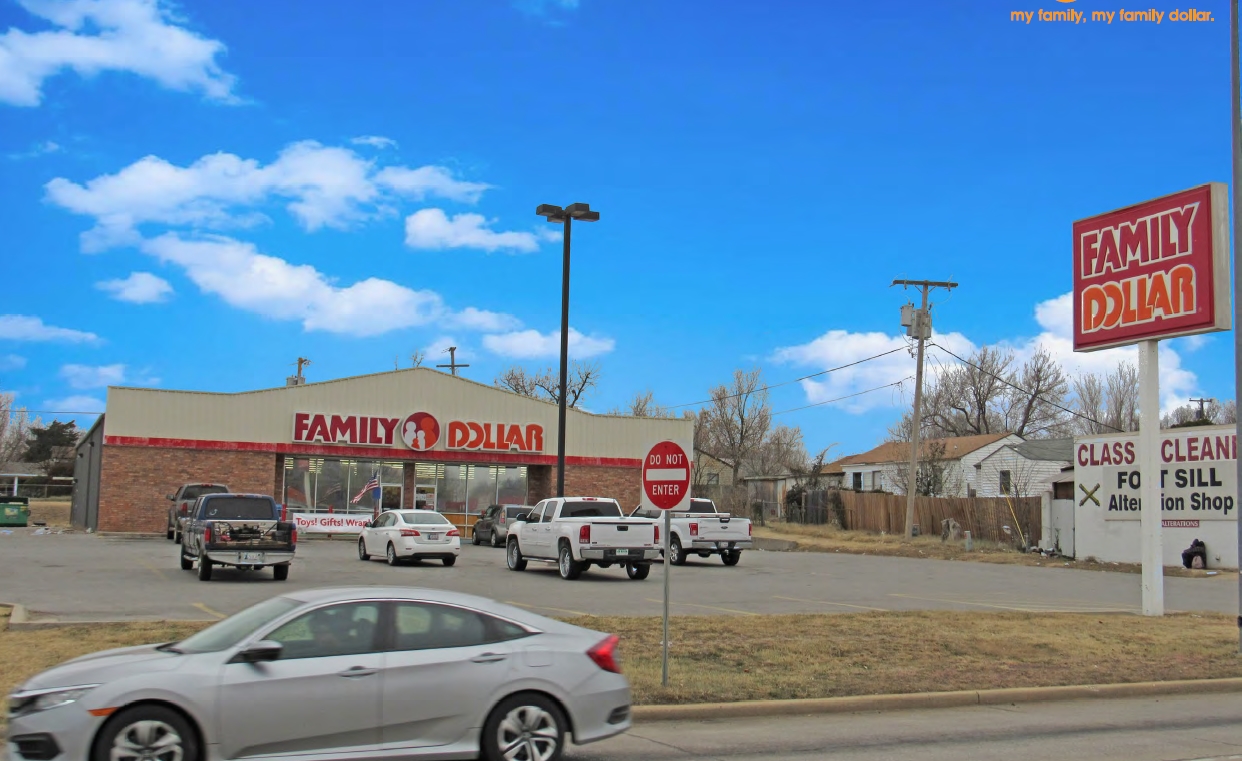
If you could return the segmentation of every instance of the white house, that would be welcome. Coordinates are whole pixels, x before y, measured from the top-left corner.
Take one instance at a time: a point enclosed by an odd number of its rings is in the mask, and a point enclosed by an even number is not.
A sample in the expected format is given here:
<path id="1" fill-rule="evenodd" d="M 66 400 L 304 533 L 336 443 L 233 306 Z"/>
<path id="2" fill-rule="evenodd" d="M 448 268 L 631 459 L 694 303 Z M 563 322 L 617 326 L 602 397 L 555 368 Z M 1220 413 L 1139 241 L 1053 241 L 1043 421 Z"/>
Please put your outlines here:
<path id="1" fill-rule="evenodd" d="M 975 465 L 977 472 L 975 483 L 977 496 L 983 497 L 1016 496 L 1037 496 L 1042 493 L 1051 479 L 1060 475 L 1062 469 L 1072 463 L 1074 444 L 1072 438 L 1033 440 L 1004 446 L 994 451 Z"/>
<path id="2" fill-rule="evenodd" d="M 1003 433 L 936 439 L 920 442 L 920 450 L 924 459 L 937 452 L 942 467 L 940 496 L 975 496 L 979 487 L 979 463 L 1003 447 L 1024 443 L 1017 434 Z M 898 442 L 887 442 L 867 452 L 845 458 L 839 462 L 843 475 L 843 488 L 859 491 L 883 491 L 904 494 L 906 486 L 895 483 L 905 478 L 909 465 L 910 444 Z"/>

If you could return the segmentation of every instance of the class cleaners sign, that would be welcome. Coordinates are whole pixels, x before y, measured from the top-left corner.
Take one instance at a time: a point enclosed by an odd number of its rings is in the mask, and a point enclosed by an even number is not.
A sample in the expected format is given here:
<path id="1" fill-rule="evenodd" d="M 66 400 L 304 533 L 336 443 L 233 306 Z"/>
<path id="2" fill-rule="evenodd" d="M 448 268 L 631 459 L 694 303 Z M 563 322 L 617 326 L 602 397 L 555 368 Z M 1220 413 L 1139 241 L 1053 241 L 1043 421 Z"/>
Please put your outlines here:
<path id="1" fill-rule="evenodd" d="M 1168 527 L 1198 527 L 1201 520 L 1237 520 L 1237 437 L 1235 426 L 1212 426 L 1162 431 L 1160 450 L 1163 524 Z M 1137 458 L 1137 439 L 1136 435 L 1076 439 L 1075 456 L 1076 500 L 1080 506 L 1100 510 L 1106 520 L 1140 520 L 1141 480 Z"/>
<path id="2" fill-rule="evenodd" d="M 437 418 L 426 412 L 416 412 L 404 417 L 366 416 L 323 413 L 296 412 L 293 419 L 292 441 L 297 443 L 392 447 L 402 443 L 414 451 L 429 451 L 442 441 L 446 450 L 539 453 L 544 449 L 544 433 L 542 425 L 452 420 L 443 430 Z"/>
<path id="3" fill-rule="evenodd" d="M 1153 339 L 1230 329 L 1227 189 L 1223 183 L 1213 183 L 1073 223 L 1073 249 L 1074 351 L 1088 351 Z"/>

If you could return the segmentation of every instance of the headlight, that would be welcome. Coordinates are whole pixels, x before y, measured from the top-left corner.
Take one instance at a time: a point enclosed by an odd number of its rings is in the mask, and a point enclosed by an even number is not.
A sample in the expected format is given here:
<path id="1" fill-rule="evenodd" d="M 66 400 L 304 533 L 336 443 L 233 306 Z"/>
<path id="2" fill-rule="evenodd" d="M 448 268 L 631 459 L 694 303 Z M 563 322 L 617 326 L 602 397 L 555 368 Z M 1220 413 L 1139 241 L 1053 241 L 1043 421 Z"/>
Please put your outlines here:
<path id="1" fill-rule="evenodd" d="M 9 695 L 9 715 L 13 716 L 40 711 L 48 710 L 70 704 L 78 700 L 91 690 L 100 685 L 81 685 L 72 687 L 25 691 Z"/>

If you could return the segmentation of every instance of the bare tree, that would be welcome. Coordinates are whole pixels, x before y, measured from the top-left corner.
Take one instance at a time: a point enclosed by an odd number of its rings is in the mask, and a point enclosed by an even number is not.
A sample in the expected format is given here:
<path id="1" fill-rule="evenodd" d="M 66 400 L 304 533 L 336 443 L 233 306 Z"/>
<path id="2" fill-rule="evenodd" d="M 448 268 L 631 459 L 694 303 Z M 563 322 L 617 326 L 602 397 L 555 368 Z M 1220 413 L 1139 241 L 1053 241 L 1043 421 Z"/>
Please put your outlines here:
<path id="1" fill-rule="evenodd" d="M 493 380 L 496 386 L 524 396 L 541 399 L 555 403 L 560 401 L 559 373 L 550 368 L 538 373 L 531 373 L 519 366 L 510 366 Z M 566 402 L 568 407 L 576 407 L 579 402 L 588 392 L 597 387 L 601 371 L 598 363 L 587 363 L 572 361 L 568 370 L 566 388 Z"/>
<path id="2" fill-rule="evenodd" d="M 411 365 L 412 368 L 420 368 L 425 360 L 425 353 L 421 350 L 416 350 L 410 355 Z"/>
<path id="3" fill-rule="evenodd" d="M 808 458 L 800 428 L 781 424 L 772 428 L 750 458 L 744 465 L 749 475 L 766 476 L 793 474 L 805 469 Z"/>
<path id="4" fill-rule="evenodd" d="M 771 423 L 771 409 L 768 392 L 762 381 L 760 368 L 749 371 L 735 370 L 731 383 L 711 388 L 712 403 L 700 412 L 703 427 L 697 444 L 702 451 L 719 460 L 730 463 L 735 491 L 740 485 L 739 478 L 742 464 L 750 459 L 766 439 Z"/>
<path id="5" fill-rule="evenodd" d="M 1093 435 L 1112 431 L 1102 420 L 1106 417 L 1105 406 L 1106 393 L 1104 384 L 1100 377 L 1094 374 L 1086 373 L 1074 379 L 1072 384 L 1074 397 L 1072 408 L 1078 413 L 1073 419 L 1071 424 L 1074 432 L 1080 435 Z"/>
<path id="6" fill-rule="evenodd" d="M 1236 423 L 1236 403 L 1232 400 L 1228 400 L 1222 404 L 1213 398 L 1207 401 L 1202 408 L 1202 417 L 1200 417 L 1200 407 L 1198 403 L 1191 403 L 1181 406 L 1162 416 L 1161 423 L 1161 428 L 1172 428 L 1187 427 L 1199 425 L 1215 425 Z"/>
<path id="7" fill-rule="evenodd" d="M 39 420 L 31 421 L 25 407 L 15 407 L 15 394 L 0 391 L 0 462 L 22 461 L 31 427 L 39 424 Z"/>
<path id="8" fill-rule="evenodd" d="M 669 418 L 676 417 L 675 413 L 655 402 L 653 392 L 649 389 L 643 392 L 636 392 L 633 398 L 623 407 L 613 409 L 609 414 L 628 415 L 636 417 L 657 418 Z"/>
<path id="9" fill-rule="evenodd" d="M 1066 374 L 1044 347 L 1040 346 L 1035 353 L 1015 374 L 1004 398 L 1004 417 L 1007 430 L 1025 438 L 1033 438 L 1064 435 L 1067 428 L 1067 413 L 1062 409 L 1069 391 L 1069 384 Z"/>
<path id="10" fill-rule="evenodd" d="M 923 419 L 919 434 L 937 437 L 954 437 L 1004 431 L 1006 424 L 1004 406 L 1012 390 L 1005 381 L 1013 382 L 1013 355 L 1010 351 L 984 346 L 968 357 L 968 363 L 947 366 L 924 386 Z"/>

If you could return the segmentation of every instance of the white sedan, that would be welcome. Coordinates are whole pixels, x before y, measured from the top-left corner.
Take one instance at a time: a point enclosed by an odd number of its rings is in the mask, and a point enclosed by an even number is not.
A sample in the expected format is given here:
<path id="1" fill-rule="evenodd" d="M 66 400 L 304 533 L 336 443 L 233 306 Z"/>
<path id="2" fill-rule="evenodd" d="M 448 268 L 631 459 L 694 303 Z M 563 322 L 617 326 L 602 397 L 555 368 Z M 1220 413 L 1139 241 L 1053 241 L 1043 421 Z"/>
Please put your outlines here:
<path id="1" fill-rule="evenodd" d="M 365 525 L 358 538 L 358 555 L 360 560 L 367 561 L 374 555 L 384 555 L 389 565 L 396 565 L 404 560 L 440 559 L 445 566 L 452 566 L 460 553 L 460 531 L 440 513 L 428 510 L 394 510 L 384 512 Z"/>

